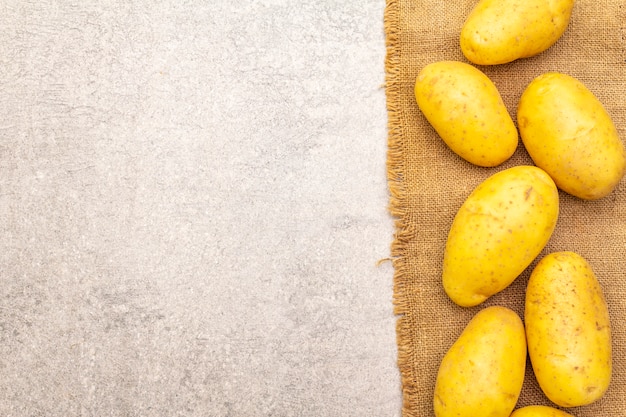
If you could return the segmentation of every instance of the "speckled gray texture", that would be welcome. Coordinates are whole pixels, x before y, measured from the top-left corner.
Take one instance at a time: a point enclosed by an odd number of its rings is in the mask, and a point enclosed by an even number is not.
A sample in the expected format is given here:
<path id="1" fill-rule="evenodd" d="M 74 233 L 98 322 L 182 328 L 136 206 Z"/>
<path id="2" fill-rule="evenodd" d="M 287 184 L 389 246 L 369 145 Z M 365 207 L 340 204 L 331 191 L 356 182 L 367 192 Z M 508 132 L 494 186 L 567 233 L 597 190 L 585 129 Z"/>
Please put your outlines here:
<path id="1" fill-rule="evenodd" d="M 388 256 L 393 230 L 387 207 L 383 10 L 383 0 L 145 1 L 6 1 L 0 6 L 0 382 L 0 416 L 399 416 L 401 401 L 392 300 L 392 267 L 375 262 Z"/>

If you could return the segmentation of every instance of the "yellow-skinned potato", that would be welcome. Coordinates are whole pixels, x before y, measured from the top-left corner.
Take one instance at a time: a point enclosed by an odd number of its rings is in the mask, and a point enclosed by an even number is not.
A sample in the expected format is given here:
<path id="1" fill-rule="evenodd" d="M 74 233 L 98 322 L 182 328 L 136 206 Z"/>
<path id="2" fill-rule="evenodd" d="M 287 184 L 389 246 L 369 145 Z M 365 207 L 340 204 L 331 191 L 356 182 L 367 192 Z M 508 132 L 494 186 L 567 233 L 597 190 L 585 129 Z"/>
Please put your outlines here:
<path id="1" fill-rule="evenodd" d="M 623 178 L 626 167 L 626 158 L 623 144 L 610 117 L 599 100 L 579 81 L 568 75 L 553 72 L 538 76 L 527 87 L 519 100 L 517 116 L 521 137 L 526 149 L 536 164 L 550 174 L 560 189 L 579 198 L 591 200 L 601 198 L 609 194 Z"/>
<path id="2" fill-rule="evenodd" d="M 493 82 L 482 72 L 469 64 L 453 61 L 440 61 L 425 66 L 417 76 L 414 91 L 417 104 L 428 121 L 451 150 L 464 159 L 475 165 L 489 167 L 497 166 L 511 157 L 518 145 L 518 133 L 513 121 L 501 98 L 500 94 Z"/>
<path id="3" fill-rule="evenodd" d="M 510 417 L 575 417 L 570 414 L 560 410 L 551 407 L 545 406 L 535 405 L 537 406 L 529 406 L 518 409 L 513 412 Z"/>
<path id="4" fill-rule="evenodd" d="M 524 380 L 527 351 L 523 324 L 519 316 L 507 307 L 493 306 L 479 311 L 468 324 L 459 337 L 444 356 L 438 371 L 434 394 L 434 409 L 436 417 L 474 417 L 479 416 L 508 417 L 518 401 Z"/>
<path id="5" fill-rule="evenodd" d="M 546 256 L 535 267 L 528 282 L 525 304 L 525 322 L 529 354 L 535 375 L 543 391 L 552 402 L 563 407 L 571 407 L 587 405 L 601 398 L 610 384 L 612 368 L 611 337 L 609 314 L 602 290 L 589 263 L 581 256 L 573 252 L 556 252 Z"/>
<path id="6" fill-rule="evenodd" d="M 515 166 L 492 175 L 480 184 L 468 197 L 455 216 L 448 235 L 444 253 L 442 277 L 444 290 L 456 304 L 467 307 L 478 305 L 494 294 L 509 286 L 526 267 L 536 258 L 547 243 L 556 225 L 559 211 L 559 200 L 558 191 L 552 179 L 542 170 L 534 166 Z"/>
<path id="7" fill-rule="evenodd" d="M 466 20 L 460 34 L 460 46 L 463 53 L 468 60 L 479 65 L 492 65 L 508 63 L 518 59 L 536 55 L 548 49 L 563 35 L 569 23 L 575 0 L 481 0 L 474 8 Z"/>

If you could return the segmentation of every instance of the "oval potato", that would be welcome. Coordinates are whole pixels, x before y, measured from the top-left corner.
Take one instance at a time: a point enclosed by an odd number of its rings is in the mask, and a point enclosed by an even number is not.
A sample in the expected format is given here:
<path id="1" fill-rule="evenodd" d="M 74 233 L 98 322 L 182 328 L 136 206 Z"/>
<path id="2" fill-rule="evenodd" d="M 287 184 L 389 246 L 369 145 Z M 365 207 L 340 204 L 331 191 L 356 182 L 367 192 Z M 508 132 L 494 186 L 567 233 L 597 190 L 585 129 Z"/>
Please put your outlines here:
<path id="1" fill-rule="evenodd" d="M 560 410 L 546 406 L 536 405 L 534 406 L 527 406 L 516 410 L 512 413 L 510 417 L 575 417 L 570 414 Z"/>
<path id="2" fill-rule="evenodd" d="M 518 145 L 518 133 L 514 123 L 502 100 L 499 92 L 491 80 L 477 68 L 465 63 L 453 61 L 440 61 L 425 66 L 417 76 L 414 89 L 415 97 L 420 110 L 442 139 L 451 150 L 464 159 L 475 165 L 489 167 L 497 166 L 511 157 Z"/>
<path id="3" fill-rule="evenodd" d="M 509 286 L 522 271 L 536 258 L 547 243 L 553 232 L 557 222 L 559 210 L 559 200 L 558 191 L 552 179 L 542 170 L 534 166 L 515 166 L 492 175 L 476 187 L 457 212 L 450 229 L 444 252 L 442 276 L 444 290 L 456 304 L 467 307 L 478 305 L 494 294 Z"/>
<path id="4" fill-rule="evenodd" d="M 550 48 L 562 36 L 569 24 L 575 0 L 481 0 L 474 8 L 468 16 L 462 28 L 460 36 L 460 46 L 463 53 L 468 60 L 479 65 L 492 65 L 508 63 L 521 58 L 525 58 L 536 55 Z"/>
<path id="5" fill-rule="evenodd" d="M 560 189 L 579 198 L 591 200 L 601 198 L 612 192 L 624 175 L 626 167 L 626 157 L 623 144 L 610 117 L 599 100 L 581 82 L 570 76 L 559 73 L 546 73 L 535 78 L 524 91 L 519 102 L 517 116 L 521 137 L 525 147 L 536 165 L 547 171 Z"/>
<path id="6" fill-rule="evenodd" d="M 571 407 L 587 405 L 601 398 L 610 384 L 612 368 L 611 335 L 609 313 L 600 285 L 589 263 L 581 256 L 573 252 L 556 252 L 548 255 L 539 262 L 531 274 L 527 288 L 525 304 L 525 322 L 529 355 L 537 380 L 542 390 L 551 401 L 562 407 Z"/>
<path id="7" fill-rule="evenodd" d="M 505 307 L 493 306 L 479 311 L 468 324 L 456 341 L 446 353 L 440 365 L 437 376 L 434 394 L 434 409 L 436 417 L 473 417 L 480 415 L 495 417 L 508 417 L 515 406 L 522 388 L 525 372 L 527 350 L 523 324 L 518 314 Z"/>

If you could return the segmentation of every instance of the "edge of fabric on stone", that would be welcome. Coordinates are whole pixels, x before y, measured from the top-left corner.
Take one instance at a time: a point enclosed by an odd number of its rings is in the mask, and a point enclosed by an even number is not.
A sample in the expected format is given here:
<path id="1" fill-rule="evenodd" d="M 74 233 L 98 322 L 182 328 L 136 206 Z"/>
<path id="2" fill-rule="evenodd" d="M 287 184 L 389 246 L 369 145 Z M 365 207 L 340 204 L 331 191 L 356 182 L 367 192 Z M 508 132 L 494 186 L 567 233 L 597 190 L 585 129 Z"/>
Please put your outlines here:
<path id="1" fill-rule="evenodd" d="M 407 298 L 405 294 L 406 282 L 408 278 L 405 262 L 406 245 L 413 234 L 405 220 L 407 213 L 406 191 L 404 181 L 404 140 L 400 105 L 399 101 L 400 87 L 398 78 L 399 74 L 400 49 L 398 43 L 399 21 L 400 14 L 398 0 L 387 0 L 384 17 L 384 24 L 386 40 L 386 51 L 385 70 L 386 76 L 385 85 L 388 122 L 387 178 L 390 194 L 390 213 L 395 219 L 395 227 L 394 236 L 391 246 L 391 254 L 394 271 L 394 313 L 398 316 L 396 326 L 398 357 L 397 361 L 401 376 L 403 399 L 403 406 L 402 415 L 406 417 L 414 417 L 409 406 L 409 399 L 416 389 L 414 381 L 410 359 L 412 355 L 410 337 L 404 315 L 408 312 Z"/>

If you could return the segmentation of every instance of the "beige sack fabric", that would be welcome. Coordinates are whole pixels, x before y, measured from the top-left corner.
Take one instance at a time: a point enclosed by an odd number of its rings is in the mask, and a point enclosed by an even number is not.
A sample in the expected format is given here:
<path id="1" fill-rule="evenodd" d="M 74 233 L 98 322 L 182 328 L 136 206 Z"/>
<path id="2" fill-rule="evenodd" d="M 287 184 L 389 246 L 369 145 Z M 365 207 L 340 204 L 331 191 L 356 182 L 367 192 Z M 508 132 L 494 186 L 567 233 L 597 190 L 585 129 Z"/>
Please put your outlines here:
<path id="1" fill-rule="evenodd" d="M 529 275 L 537 260 L 508 288 L 482 305 L 471 308 L 458 307 L 448 299 L 441 286 L 441 267 L 446 236 L 456 211 L 476 185 L 493 173 L 512 166 L 532 163 L 521 142 L 514 156 L 504 164 L 495 168 L 475 167 L 461 159 L 448 149 L 419 111 L 413 93 L 415 78 L 420 69 L 428 63 L 443 60 L 466 61 L 459 48 L 459 33 L 465 18 L 478 0 L 437 1 L 429 0 L 387 0 L 385 23 L 387 44 L 386 81 L 389 127 L 388 172 L 392 214 L 397 218 L 395 239 L 392 245 L 397 322 L 398 362 L 402 377 L 404 405 L 403 416 L 429 417 L 434 415 L 432 401 L 436 374 L 442 357 L 474 314 L 488 305 L 506 305 L 523 316 L 524 292 Z M 511 114 L 515 120 L 517 103 L 524 89 L 533 78 L 545 72 L 556 71 L 568 74 L 583 82 L 601 101 L 613 119 L 622 140 L 626 142 L 626 0 L 577 0 L 569 27 L 557 44 L 538 56 L 495 67 L 480 67 L 497 86 Z M 610 388 L 601 400 L 592 405 L 566 410 L 577 417 L 608 416 L 626 416 L 626 178 L 611 195 L 596 201 L 584 201 L 560 192 L 560 217 L 554 234 L 538 260 L 550 252 L 568 250 L 577 252 L 589 261 L 602 285 L 611 315 L 613 339 L 613 376 Z M 529 362 L 518 407 L 534 404 L 552 405 L 539 389 Z"/>

